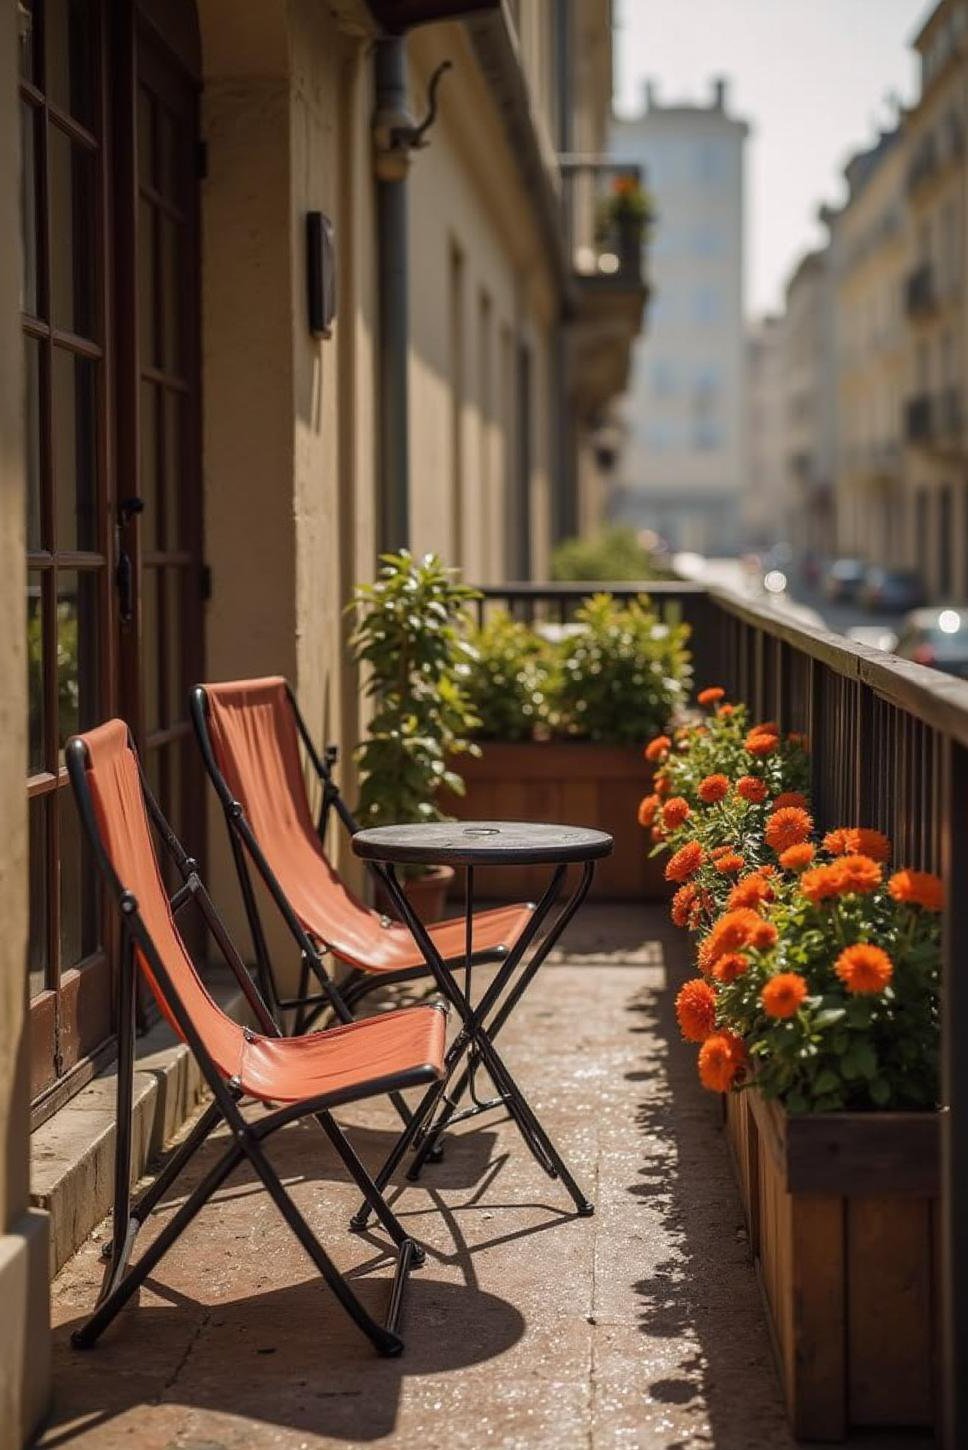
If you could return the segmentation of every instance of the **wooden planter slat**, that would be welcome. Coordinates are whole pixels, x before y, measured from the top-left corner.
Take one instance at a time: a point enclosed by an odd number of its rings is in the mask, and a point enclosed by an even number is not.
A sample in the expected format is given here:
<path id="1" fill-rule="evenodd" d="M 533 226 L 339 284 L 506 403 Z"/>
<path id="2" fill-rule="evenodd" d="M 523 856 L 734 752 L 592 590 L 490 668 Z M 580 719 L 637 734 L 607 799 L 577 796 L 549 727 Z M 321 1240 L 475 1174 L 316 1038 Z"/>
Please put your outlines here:
<path id="1" fill-rule="evenodd" d="M 512 819 L 554 822 L 606 830 L 616 839 L 612 855 L 598 864 L 591 893 L 595 898 L 617 900 L 663 900 L 670 894 L 663 878 L 663 859 L 649 858 L 651 840 L 635 819 L 638 802 L 652 787 L 652 770 L 638 747 L 605 746 L 586 742 L 551 741 L 543 742 L 482 742 L 482 757 L 460 756 L 453 764 L 465 781 L 466 794 L 462 797 L 446 793 L 441 796 L 441 808 L 460 819 Z M 477 889 L 481 896 L 536 899 L 548 883 L 547 868 L 515 867 L 480 871 Z"/>
<path id="2" fill-rule="evenodd" d="M 936 1417 L 935 1348 L 937 1341 L 938 1268 L 934 1249 L 939 1188 L 940 1119 L 928 1113 L 825 1114 L 791 1117 L 752 1089 L 725 1099 L 725 1124 L 767 1307 L 790 1418 L 796 1434 L 805 1440 L 842 1440 L 851 1430 L 865 1428 L 931 1428 Z"/>

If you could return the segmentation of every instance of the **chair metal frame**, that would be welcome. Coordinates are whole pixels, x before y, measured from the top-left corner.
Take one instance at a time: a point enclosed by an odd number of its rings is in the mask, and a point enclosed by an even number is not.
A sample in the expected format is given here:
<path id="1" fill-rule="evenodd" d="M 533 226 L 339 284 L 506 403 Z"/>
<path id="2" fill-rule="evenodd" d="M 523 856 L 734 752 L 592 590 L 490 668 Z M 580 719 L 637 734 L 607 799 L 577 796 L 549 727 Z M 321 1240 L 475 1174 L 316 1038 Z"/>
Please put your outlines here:
<path id="1" fill-rule="evenodd" d="M 343 1021 L 351 1021 L 364 998 L 378 988 L 409 983 L 434 975 L 429 964 L 396 971 L 367 972 L 353 967 L 351 976 L 338 987 L 325 967 L 326 944 L 316 942 L 298 920 L 277 877 L 262 850 L 240 803 L 234 796 L 216 759 L 208 722 L 208 702 L 205 685 L 195 685 L 190 691 L 190 714 L 203 760 L 223 810 L 253 945 L 257 978 L 263 995 L 280 1027 L 287 1011 L 294 1012 L 293 1035 L 303 1032 L 328 1008 Z M 338 748 L 330 743 L 320 755 L 313 741 L 288 680 L 284 687 L 299 736 L 323 792 L 316 830 L 324 851 L 329 820 L 333 811 L 350 837 L 361 829 L 334 780 L 332 770 L 338 759 Z M 250 860 L 301 948 L 300 982 L 295 997 L 283 998 L 279 992 L 250 870 Z M 474 964 L 494 963 L 507 957 L 507 947 L 474 953 Z M 309 995 L 310 975 L 322 986 L 322 994 Z M 382 871 L 371 870 L 374 879 L 382 879 Z M 451 964 L 464 964 L 463 955 Z"/>
<path id="2" fill-rule="evenodd" d="M 254 1122 L 247 1122 L 239 1106 L 244 1096 L 239 1083 L 225 1077 L 211 1057 L 143 921 L 135 895 L 123 886 L 107 853 L 96 818 L 87 775 L 89 758 L 84 739 L 76 736 L 67 743 L 66 762 L 82 825 L 98 868 L 121 915 L 122 937 L 117 993 L 118 1022 L 117 1111 L 112 1236 L 103 1253 L 107 1263 L 95 1311 L 71 1337 L 75 1348 L 90 1348 L 209 1199 L 240 1163 L 248 1162 L 291 1230 L 348 1315 L 382 1355 L 397 1356 L 404 1346 L 398 1330 L 409 1270 L 424 1262 L 425 1250 L 405 1231 L 332 1115 L 332 1110 L 345 1104 L 437 1081 L 437 1068 L 429 1064 L 276 1108 Z M 396 1266 L 384 1323 L 371 1317 L 293 1201 L 264 1151 L 264 1143 L 276 1131 L 306 1116 L 320 1126 L 396 1248 Z M 133 1088 L 136 1021 L 137 953 L 141 953 L 201 1071 L 213 1100 L 148 1188 L 134 1201 L 131 1190 Z M 169 899 L 173 915 L 190 903 L 199 910 L 263 1035 L 282 1035 L 198 874 L 197 862 L 186 853 L 152 794 L 129 733 L 148 817 L 181 875 L 182 883 Z M 217 1125 L 227 1126 L 232 1141 L 133 1266 L 128 1263 L 140 1227 Z"/>

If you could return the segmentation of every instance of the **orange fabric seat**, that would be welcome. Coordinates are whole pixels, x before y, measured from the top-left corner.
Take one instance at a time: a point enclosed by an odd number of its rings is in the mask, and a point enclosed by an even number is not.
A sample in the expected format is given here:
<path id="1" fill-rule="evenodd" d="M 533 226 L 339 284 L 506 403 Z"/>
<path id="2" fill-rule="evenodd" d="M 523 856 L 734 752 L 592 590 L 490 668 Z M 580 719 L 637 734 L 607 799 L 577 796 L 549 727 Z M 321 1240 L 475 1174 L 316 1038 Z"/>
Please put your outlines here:
<path id="1" fill-rule="evenodd" d="M 426 965 L 406 925 L 389 923 L 350 891 L 328 861 L 312 818 L 300 757 L 297 729 L 284 678 L 269 677 L 203 686 L 208 705 L 208 727 L 216 762 L 235 799 L 240 803 L 265 859 L 305 930 L 347 964 L 367 973 L 416 970 Z M 473 930 L 473 952 L 497 955 L 514 947 L 533 911 L 529 905 L 522 904 L 476 913 Z M 464 955 L 465 921 L 460 917 L 428 925 L 428 931 L 443 958 L 450 960 Z"/>
<path id="2" fill-rule="evenodd" d="M 355 1088 L 361 1098 L 372 1082 L 374 1092 L 386 1091 L 384 1080 L 425 1068 L 427 1076 L 442 1074 L 445 1043 L 445 1014 L 431 1005 L 407 1008 L 297 1038 L 271 1037 L 242 1027 L 226 1015 L 208 993 L 179 934 L 161 875 L 146 812 L 137 760 L 128 742 L 127 727 L 121 720 L 113 720 L 81 736 L 89 756 L 88 783 L 105 850 L 121 885 L 136 898 L 140 915 L 202 1042 L 222 1076 L 235 1082 L 245 1094 L 266 1102 L 293 1103 Z M 169 1003 L 139 951 L 139 963 L 169 1023 L 180 1031 Z"/>

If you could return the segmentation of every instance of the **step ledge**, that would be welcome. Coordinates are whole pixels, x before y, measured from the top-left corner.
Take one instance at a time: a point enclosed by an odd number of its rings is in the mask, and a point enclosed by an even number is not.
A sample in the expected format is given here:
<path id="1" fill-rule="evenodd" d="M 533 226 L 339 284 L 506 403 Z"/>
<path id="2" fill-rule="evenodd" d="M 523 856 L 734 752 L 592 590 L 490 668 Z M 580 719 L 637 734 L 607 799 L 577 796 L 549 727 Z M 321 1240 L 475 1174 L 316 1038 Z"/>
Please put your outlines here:
<path id="1" fill-rule="evenodd" d="M 54 1276 L 112 1207 L 115 1140 L 116 1064 L 111 1064 L 31 1135 L 31 1203 L 50 1214 L 50 1274 Z M 138 1181 L 180 1129 L 207 1092 L 200 1072 L 191 1052 L 164 1021 L 136 1040 L 132 1142 L 132 1182 Z M 233 977 L 214 974 L 208 988 L 223 1011 L 242 1020 L 242 995 Z"/>

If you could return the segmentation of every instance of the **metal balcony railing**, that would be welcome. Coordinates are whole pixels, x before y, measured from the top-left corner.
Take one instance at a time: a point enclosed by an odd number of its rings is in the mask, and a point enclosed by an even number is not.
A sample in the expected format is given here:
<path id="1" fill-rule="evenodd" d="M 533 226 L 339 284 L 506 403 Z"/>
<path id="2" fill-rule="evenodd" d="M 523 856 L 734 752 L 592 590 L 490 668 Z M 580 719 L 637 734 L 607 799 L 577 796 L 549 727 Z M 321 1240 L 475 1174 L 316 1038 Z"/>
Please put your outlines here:
<path id="1" fill-rule="evenodd" d="M 639 288 L 645 284 L 645 253 L 649 229 L 649 215 L 640 213 L 650 205 L 645 189 L 643 169 L 638 165 L 617 163 L 603 158 L 565 155 L 558 159 L 562 177 L 562 201 L 563 223 L 575 274 L 580 279 L 609 279 L 619 286 Z"/>
<path id="2" fill-rule="evenodd" d="M 933 312 L 938 304 L 938 296 L 933 265 L 929 261 L 919 265 L 907 278 L 905 290 L 905 300 L 907 315 L 914 317 L 924 315 Z"/>
<path id="3" fill-rule="evenodd" d="M 930 442 L 934 434 L 935 424 L 933 398 L 927 393 L 914 396 L 908 400 L 905 410 L 905 432 L 909 443 L 923 444 Z"/>
<path id="4" fill-rule="evenodd" d="M 747 701 L 755 719 L 775 719 L 782 729 L 803 732 L 811 742 L 813 810 L 821 830 L 847 823 L 879 828 L 894 841 L 896 861 L 939 872 L 945 877 L 947 901 L 943 930 L 942 1089 L 943 1198 L 941 1220 L 943 1352 L 939 1356 L 947 1422 L 946 1445 L 968 1445 L 968 1334 L 968 1098 L 968 969 L 968 684 L 821 630 L 808 629 L 725 590 L 677 581 L 635 584 L 511 584 L 483 588 L 480 615 L 501 604 L 526 620 L 566 620 L 583 596 L 607 588 L 622 599 L 646 591 L 663 614 L 691 624 L 696 685 L 721 684 L 733 699 Z"/>

